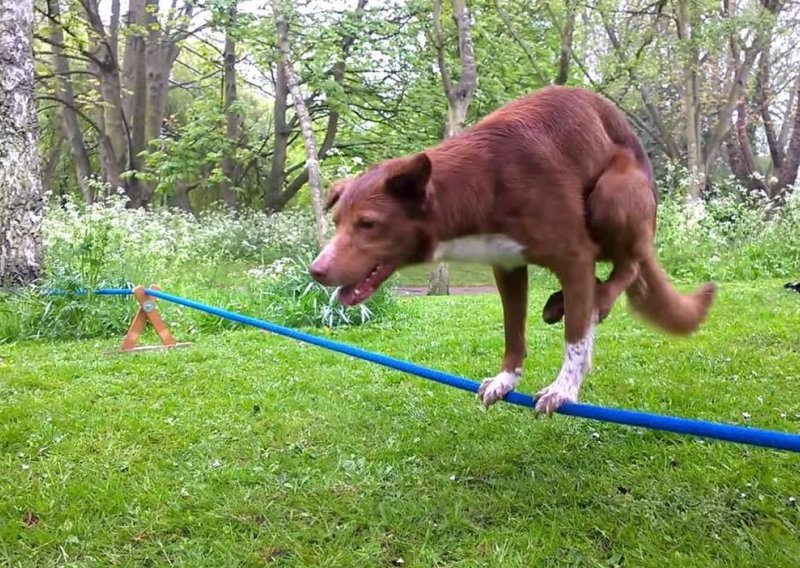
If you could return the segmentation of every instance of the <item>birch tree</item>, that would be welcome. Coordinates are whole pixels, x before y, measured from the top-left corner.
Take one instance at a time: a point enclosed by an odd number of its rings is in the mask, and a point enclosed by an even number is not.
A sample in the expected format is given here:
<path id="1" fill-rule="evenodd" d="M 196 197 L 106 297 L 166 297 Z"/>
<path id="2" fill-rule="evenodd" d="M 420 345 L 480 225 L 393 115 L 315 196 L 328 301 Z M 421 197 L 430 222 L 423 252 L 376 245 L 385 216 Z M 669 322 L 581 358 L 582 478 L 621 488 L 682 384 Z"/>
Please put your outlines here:
<path id="1" fill-rule="evenodd" d="M 37 152 L 38 131 L 34 100 L 34 77 L 32 48 L 33 0 L 17 0 L 0 2 L 0 119 L 0 287 L 17 287 L 30 284 L 40 277 L 42 268 L 42 242 L 41 231 L 44 203 Z"/>
<path id="2" fill-rule="evenodd" d="M 321 195 L 321 179 L 320 164 L 313 132 L 312 120 L 300 89 L 299 80 L 292 64 L 288 25 L 281 0 L 274 0 L 273 5 L 273 11 L 276 23 L 279 58 L 278 64 L 279 72 L 283 74 L 294 104 L 294 109 L 300 123 L 306 154 L 306 166 L 313 210 L 316 224 L 316 233 L 319 244 L 323 245 L 326 239 L 327 229 Z"/>
<path id="3" fill-rule="evenodd" d="M 470 17 L 465 0 L 452 0 L 453 15 L 456 22 L 458 41 L 459 67 L 459 79 L 454 84 L 446 59 L 445 43 L 441 20 L 442 8 L 442 0 L 434 0 L 432 29 L 433 43 L 435 48 L 437 65 L 440 73 L 442 87 L 448 103 L 448 110 L 445 137 L 455 136 L 464 129 L 468 109 L 477 87 L 478 77 L 471 31 Z M 441 263 L 429 274 L 429 295 L 445 295 L 449 293 L 449 271 L 446 263 Z"/>
<path id="4" fill-rule="evenodd" d="M 296 164 L 287 163 L 289 147 L 293 138 L 292 124 L 288 116 L 290 94 L 286 75 L 283 71 L 279 56 L 278 64 L 272 73 L 274 86 L 273 125 L 273 137 L 269 173 L 265 175 L 264 210 L 270 212 L 279 211 L 288 203 L 309 180 L 310 172 L 308 167 L 302 167 L 301 171 L 291 176 L 298 168 Z M 355 9 L 350 13 L 344 14 L 344 20 L 349 21 L 349 25 L 343 28 L 336 60 L 326 71 L 325 75 L 330 78 L 337 89 L 344 89 L 347 61 L 357 39 L 358 26 L 364 17 L 367 0 L 358 0 Z M 341 124 L 341 113 L 331 105 L 328 110 L 323 137 L 317 152 L 318 160 L 324 159 L 334 146 Z"/>

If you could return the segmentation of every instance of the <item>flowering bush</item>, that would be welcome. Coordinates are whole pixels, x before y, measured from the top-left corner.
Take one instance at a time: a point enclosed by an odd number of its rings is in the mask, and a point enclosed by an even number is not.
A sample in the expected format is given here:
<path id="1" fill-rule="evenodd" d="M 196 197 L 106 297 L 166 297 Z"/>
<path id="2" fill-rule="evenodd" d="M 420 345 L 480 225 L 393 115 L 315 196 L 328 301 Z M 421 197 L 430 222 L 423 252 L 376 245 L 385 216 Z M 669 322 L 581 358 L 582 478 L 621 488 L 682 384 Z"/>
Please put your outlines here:
<path id="1" fill-rule="evenodd" d="M 800 272 L 800 191 L 794 190 L 781 208 L 762 194 L 747 191 L 739 186 L 733 178 L 717 182 L 714 188 L 716 196 L 708 201 L 691 201 L 687 197 L 684 171 L 673 168 L 661 181 L 661 189 L 668 192 L 659 207 L 656 243 L 660 261 L 673 276 L 681 279 L 726 281 L 781 277 L 796 277 Z"/>
<path id="2" fill-rule="evenodd" d="M 166 285 L 175 275 L 175 267 L 190 264 L 196 267 L 215 267 L 223 263 L 248 262 L 265 262 L 289 254 L 306 254 L 315 248 L 312 216 L 304 212 L 288 212 L 271 215 L 253 211 L 237 212 L 220 208 L 195 216 L 176 210 L 157 210 L 127 209 L 124 196 L 115 196 L 89 206 L 70 200 L 61 207 L 49 207 L 44 226 L 47 277 L 61 281 L 65 278 L 75 278 L 88 287 L 120 284 L 124 282 L 147 283 L 155 281 Z"/>
<path id="3" fill-rule="evenodd" d="M 333 293 L 311 281 L 304 264 L 317 248 L 312 215 L 303 211 L 291 211 L 270 215 L 253 211 L 236 212 L 220 208 L 195 216 L 176 210 L 155 210 L 127 209 L 125 197 L 116 195 L 88 206 L 72 200 L 49 206 L 43 228 L 45 245 L 45 276 L 40 288 L 73 291 L 156 283 L 173 292 L 226 306 L 290 325 L 324 325 L 330 327 L 361 324 L 385 313 L 391 302 L 387 294 L 379 295 L 369 306 L 349 311 L 335 303 Z M 0 341 L 24 338 L 57 337 L 79 338 L 124 333 L 134 305 L 129 299 L 70 295 L 48 296 L 37 288 L 0 298 Z M 229 326 L 216 318 L 183 312 L 177 325 L 189 333 Z M 166 305 L 162 310 L 169 314 L 175 310 Z M 243 268 L 254 265 L 267 268 Z"/>

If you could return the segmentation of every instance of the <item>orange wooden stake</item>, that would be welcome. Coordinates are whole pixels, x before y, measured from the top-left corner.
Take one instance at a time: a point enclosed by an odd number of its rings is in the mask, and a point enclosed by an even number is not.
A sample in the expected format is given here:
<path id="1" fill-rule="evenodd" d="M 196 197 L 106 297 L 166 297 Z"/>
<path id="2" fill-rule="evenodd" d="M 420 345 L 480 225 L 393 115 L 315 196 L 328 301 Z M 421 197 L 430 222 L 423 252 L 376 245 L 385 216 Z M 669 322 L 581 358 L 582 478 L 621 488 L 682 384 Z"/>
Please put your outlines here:
<path id="1" fill-rule="evenodd" d="M 144 287 L 138 286 L 133 289 L 133 296 L 138 302 L 140 306 L 119 348 L 115 353 L 120 353 L 167 349 L 187 346 L 191 343 L 178 343 L 173 337 L 158 311 L 156 305 L 156 298 L 147 295 Z M 161 345 L 153 345 L 137 346 L 138 341 L 149 320 L 161 341 Z M 151 289 L 157 290 L 161 289 L 156 285 L 152 285 Z"/>

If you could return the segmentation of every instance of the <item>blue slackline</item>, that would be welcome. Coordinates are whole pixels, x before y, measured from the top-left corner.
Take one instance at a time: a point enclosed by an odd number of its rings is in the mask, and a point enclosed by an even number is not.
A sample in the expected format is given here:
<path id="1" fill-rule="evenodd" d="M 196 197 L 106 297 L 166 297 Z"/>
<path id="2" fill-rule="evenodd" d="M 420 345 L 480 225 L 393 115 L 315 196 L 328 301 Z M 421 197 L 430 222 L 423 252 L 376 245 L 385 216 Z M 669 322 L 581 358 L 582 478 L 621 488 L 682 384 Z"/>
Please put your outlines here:
<path id="1" fill-rule="evenodd" d="M 581 403 L 565 403 L 556 411 L 564 415 L 670 432 L 795 452 L 800 452 L 800 435 L 763 429 L 669 416 L 624 409 L 610 408 Z M 160 299 L 306 343 L 314 345 L 460 389 L 477 393 L 480 384 L 474 381 L 369 351 L 233 312 L 207 305 L 157 290 L 146 289 L 146 294 Z M 536 399 L 530 395 L 512 391 L 503 398 L 504 402 L 527 407 L 534 407 Z M 116 296 L 132 294 L 132 289 L 99 289 L 97 295 Z"/>

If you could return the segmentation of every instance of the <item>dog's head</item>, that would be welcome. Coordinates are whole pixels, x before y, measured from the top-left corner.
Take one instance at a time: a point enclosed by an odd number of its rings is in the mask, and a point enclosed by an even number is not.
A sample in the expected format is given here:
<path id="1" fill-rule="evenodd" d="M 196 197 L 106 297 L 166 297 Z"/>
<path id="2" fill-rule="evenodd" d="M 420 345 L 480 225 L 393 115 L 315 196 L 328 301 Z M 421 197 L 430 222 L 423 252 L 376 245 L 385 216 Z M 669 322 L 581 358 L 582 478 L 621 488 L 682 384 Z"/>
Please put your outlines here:
<path id="1" fill-rule="evenodd" d="M 432 240 L 430 234 L 430 200 L 428 188 L 431 174 L 431 162 L 424 152 L 409 157 L 385 161 L 374 166 L 359 176 L 340 180 L 331 187 L 325 209 L 335 208 L 333 216 L 336 228 L 334 236 L 308 269 L 314 279 L 326 286 L 340 286 L 339 300 L 343 305 L 353 306 L 365 301 L 400 267 L 426 261 L 432 254 Z"/>

